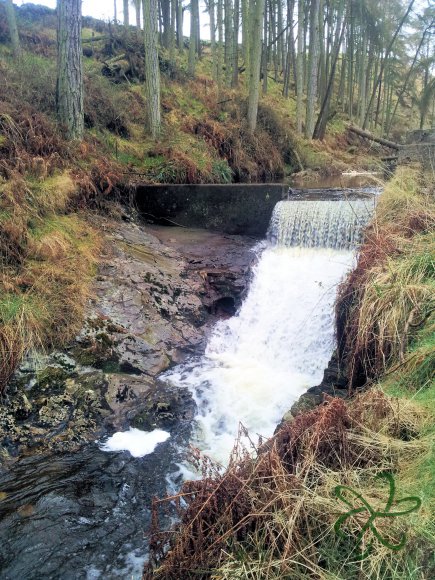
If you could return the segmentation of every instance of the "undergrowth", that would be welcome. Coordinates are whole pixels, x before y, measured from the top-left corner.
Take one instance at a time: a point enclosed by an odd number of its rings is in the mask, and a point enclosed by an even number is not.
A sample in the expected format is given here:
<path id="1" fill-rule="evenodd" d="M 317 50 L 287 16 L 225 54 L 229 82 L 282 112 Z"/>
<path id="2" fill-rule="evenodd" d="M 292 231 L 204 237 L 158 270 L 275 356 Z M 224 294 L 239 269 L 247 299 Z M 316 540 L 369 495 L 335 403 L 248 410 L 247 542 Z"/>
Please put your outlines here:
<path id="1" fill-rule="evenodd" d="M 222 474 L 206 457 L 201 459 L 203 477 L 200 481 L 186 482 L 179 495 L 154 502 L 152 557 L 144 578 L 169 579 L 177 578 L 252 579 L 334 578 L 343 580 L 361 578 L 430 578 L 429 565 L 433 512 L 427 495 L 418 514 L 411 514 L 405 518 L 379 518 L 376 522 L 378 534 L 395 544 L 405 532 L 407 539 L 406 549 L 396 552 L 386 547 L 369 532 L 363 538 L 362 545 L 358 545 L 357 538 L 369 515 L 363 511 L 347 518 L 341 529 L 344 537 L 337 535 L 334 524 L 350 508 L 337 500 L 335 486 L 344 485 L 355 491 L 347 497 L 357 508 L 361 505 L 354 495 L 360 493 L 371 506 L 383 511 L 388 498 L 388 487 L 379 475 L 385 471 L 396 474 L 397 500 L 411 489 L 401 479 L 401 470 L 418 456 L 422 457 L 430 453 L 431 445 L 426 429 L 433 415 L 413 402 L 389 397 L 377 388 L 360 395 L 350 403 L 333 398 L 313 411 L 297 416 L 293 422 L 287 424 L 267 443 L 257 448 L 255 460 L 237 445 L 228 467 Z M 181 522 L 167 533 L 158 529 L 158 514 L 167 504 L 176 504 Z M 359 562 L 360 554 L 372 543 L 370 556 Z"/>

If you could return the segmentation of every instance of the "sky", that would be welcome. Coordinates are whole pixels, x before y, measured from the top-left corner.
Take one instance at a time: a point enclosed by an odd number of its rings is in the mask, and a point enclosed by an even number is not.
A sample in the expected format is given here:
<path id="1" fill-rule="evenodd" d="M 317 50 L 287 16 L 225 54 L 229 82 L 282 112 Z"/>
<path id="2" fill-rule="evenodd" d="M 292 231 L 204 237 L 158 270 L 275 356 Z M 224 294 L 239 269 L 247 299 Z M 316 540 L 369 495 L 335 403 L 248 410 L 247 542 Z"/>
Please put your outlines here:
<path id="1" fill-rule="evenodd" d="M 114 0 L 82 0 L 82 14 L 85 16 L 91 16 L 105 20 L 113 19 L 114 15 Z M 56 0 L 13 0 L 14 4 L 19 6 L 28 3 L 32 3 L 46 6 L 54 9 L 56 6 Z M 202 27 L 201 38 L 205 39 L 209 38 L 209 31 L 208 22 L 202 16 L 202 11 L 200 8 L 200 16 Z M 123 21 L 123 0 L 117 0 L 117 16 L 118 20 Z M 189 35 L 190 28 L 189 15 L 185 13 L 183 28 L 184 35 Z M 132 25 L 136 24 L 134 7 L 130 7 L 129 18 Z"/>
<path id="2" fill-rule="evenodd" d="M 114 5 L 113 0 L 83 0 L 82 7 L 82 11 L 83 15 L 107 20 L 113 18 L 113 7 Z M 52 8 L 56 8 L 56 0 L 33 0 L 32 3 L 46 6 Z M 118 0 L 117 4 L 118 6 L 118 18 L 122 18 L 122 1 Z M 14 4 L 21 5 L 29 2 L 29 0 L 13 0 Z"/>

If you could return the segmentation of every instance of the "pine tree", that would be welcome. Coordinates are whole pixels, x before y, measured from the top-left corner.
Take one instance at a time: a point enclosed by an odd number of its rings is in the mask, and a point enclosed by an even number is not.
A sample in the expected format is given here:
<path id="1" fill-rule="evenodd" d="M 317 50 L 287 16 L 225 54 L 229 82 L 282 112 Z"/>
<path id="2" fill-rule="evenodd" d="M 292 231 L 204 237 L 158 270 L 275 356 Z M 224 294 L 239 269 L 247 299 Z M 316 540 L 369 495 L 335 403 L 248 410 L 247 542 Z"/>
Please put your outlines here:
<path id="1" fill-rule="evenodd" d="M 148 126 L 149 130 L 155 139 L 160 135 L 161 129 L 160 92 L 160 74 L 158 56 L 158 19 L 157 0 L 143 0 L 144 34 L 145 56 L 145 87 L 147 100 Z"/>
<path id="2" fill-rule="evenodd" d="M 84 131 L 83 82 L 81 32 L 82 28 L 81 7 L 81 0 L 58 0 L 57 9 L 58 26 L 57 31 L 57 108 L 58 118 L 65 130 L 66 138 L 72 140 L 82 140 Z"/>

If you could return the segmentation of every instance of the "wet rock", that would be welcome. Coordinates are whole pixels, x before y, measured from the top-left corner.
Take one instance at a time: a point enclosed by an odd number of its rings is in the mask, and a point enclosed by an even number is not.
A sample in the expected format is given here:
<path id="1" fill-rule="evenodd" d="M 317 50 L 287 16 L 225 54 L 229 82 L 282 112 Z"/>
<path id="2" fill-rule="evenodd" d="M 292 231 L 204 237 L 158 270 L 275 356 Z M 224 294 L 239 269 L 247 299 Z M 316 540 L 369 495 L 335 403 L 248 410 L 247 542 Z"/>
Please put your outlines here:
<path id="1" fill-rule="evenodd" d="M 286 412 L 276 430 L 277 431 L 283 423 L 291 421 L 298 415 L 304 412 L 312 410 L 317 406 L 323 403 L 325 399 L 325 394 L 334 397 L 348 398 L 348 392 L 347 388 L 348 382 L 339 365 L 336 353 L 334 353 L 324 372 L 324 376 L 320 385 L 309 388 L 292 406 L 290 410 Z"/>

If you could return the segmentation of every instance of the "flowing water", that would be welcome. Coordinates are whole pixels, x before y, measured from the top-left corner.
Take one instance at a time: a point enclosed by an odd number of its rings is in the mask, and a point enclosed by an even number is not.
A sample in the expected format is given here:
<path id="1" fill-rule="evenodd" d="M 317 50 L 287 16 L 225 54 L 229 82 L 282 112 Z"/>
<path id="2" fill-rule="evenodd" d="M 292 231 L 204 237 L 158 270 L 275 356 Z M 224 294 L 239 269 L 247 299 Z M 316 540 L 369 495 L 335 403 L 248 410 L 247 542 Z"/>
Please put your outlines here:
<path id="1" fill-rule="evenodd" d="M 218 461 L 227 462 L 240 422 L 254 434 L 271 436 L 282 415 L 297 397 L 309 387 L 319 383 L 333 349 L 333 304 L 338 284 L 353 262 L 353 250 L 371 213 L 372 205 L 367 201 L 342 202 L 336 201 L 290 201 L 277 204 L 267 240 L 257 248 L 258 256 L 249 292 L 237 316 L 217 324 L 209 339 L 205 354 L 176 367 L 162 377 L 169 387 L 189 389 L 197 405 L 195 436 L 191 437 L 191 426 L 178 427 L 178 431 L 152 433 L 146 441 L 147 454 L 143 458 L 143 441 L 138 448 L 137 433 L 130 433 L 136 458 L 127 452 L 104 451 L 99 444 L 90 444 L 77 453 L 49 457 L 37 456 L 21 459 L 0 476 L 0 579 L 49 579 L 140 578 L 147 545 L 146 533 L 150 519 L 149 506 L 153 495 L 163 493 L 168 486 L 179 484 L 174 475 L 189 438 Z M 130 445 L 118 437 L 107 442 L 106 449 L 123 449 Z"/>
<path id="2" fill-rule="evenodd" d="M 294 401 L 309 387 L 319 384 L 334 348 L 333 306 L 338 284 L 353 263 L 354 249 L 361 239 L 363 229 L 373 210 L 373 201 L 355 200 L 351 201 L 284 201 L 277 204 L 272 217 L 268 235 L 269 241 L 261 248 L 249 292 L 239 312 L 235 317 L 217 324 L 208 342 L 205 355 L 167 372 L 164 377 L 172 386 L 185 387 L 191 391 L 198 408 L 197 418 L 196 444 L 216 461 L 226 464 L 241 422 L 251 435 L 271 436 L 278 422 Z"/>

